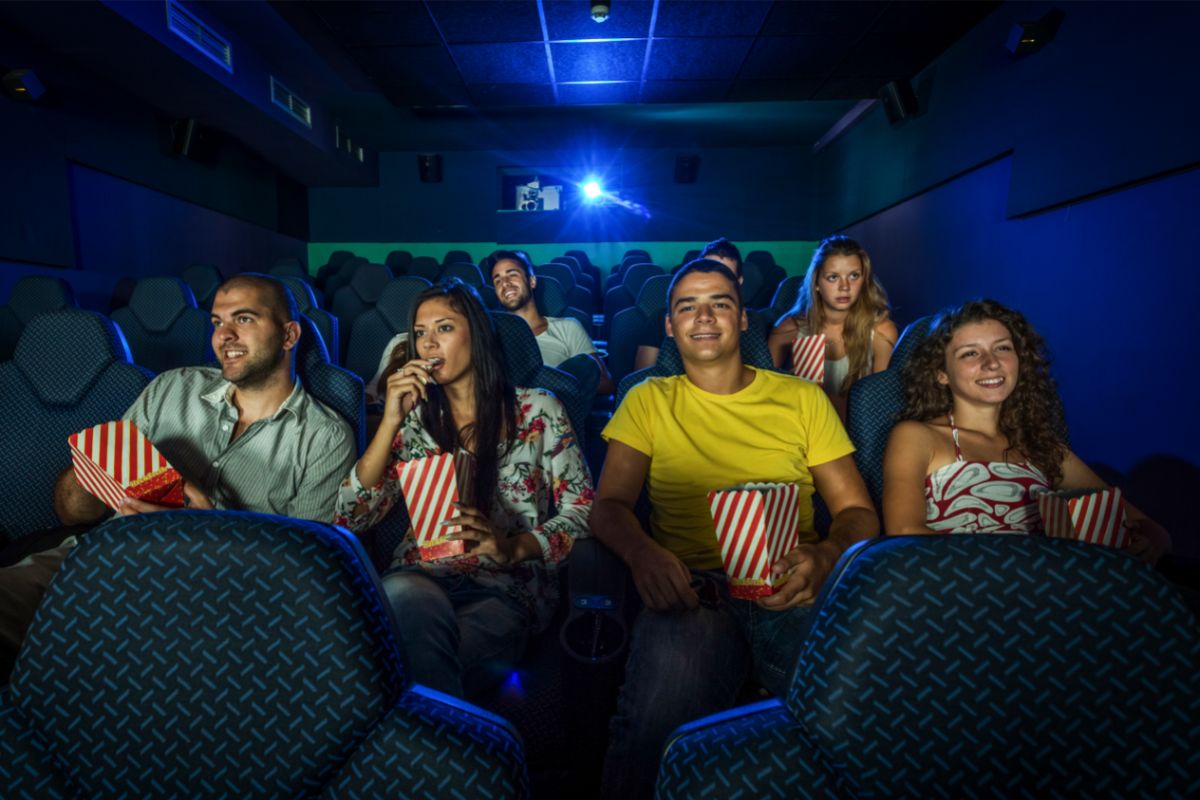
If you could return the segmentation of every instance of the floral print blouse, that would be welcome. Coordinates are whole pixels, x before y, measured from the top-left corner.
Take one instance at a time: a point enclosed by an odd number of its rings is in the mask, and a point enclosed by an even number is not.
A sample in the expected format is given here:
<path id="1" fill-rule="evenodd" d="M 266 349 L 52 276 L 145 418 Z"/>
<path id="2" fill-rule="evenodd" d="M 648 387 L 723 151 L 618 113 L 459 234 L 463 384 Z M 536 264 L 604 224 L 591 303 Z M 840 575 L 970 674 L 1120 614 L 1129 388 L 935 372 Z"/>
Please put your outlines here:
<path id="1" fill-rule="evenodd" d="M 498 484 L 490 519 L 497 528 L 515 534 L 530 531 L 541 546 L 542 558 L 506 565 L 497 564 L 490 557 L 467 554 L 422 563 L 411 529 L 394 553 L 392 567 L 416 566 L 438 576 L 465 574 L 481 585 L 498 590 L 527 610 L 532 626 L 538 631 L 548 624 L 559 600 L 557 569 L 565 561 L 575 538 L 588 536 L 587 522 L 594 496 L 591 477 L 563 405 L 551 394 L 541 389 L 516 388 L 518 410 L 515 441 L 502 445 Z M 441 452 L 428 432 L 423 428 L 418 414 L 407 415 L 392 445 L 391 456 L 380 483 L 364 488 L 353 467 L 339 490 L 334 522 L 359 533 L 380 522 L 402 497 L 398 475 L 404 462 Z"/>

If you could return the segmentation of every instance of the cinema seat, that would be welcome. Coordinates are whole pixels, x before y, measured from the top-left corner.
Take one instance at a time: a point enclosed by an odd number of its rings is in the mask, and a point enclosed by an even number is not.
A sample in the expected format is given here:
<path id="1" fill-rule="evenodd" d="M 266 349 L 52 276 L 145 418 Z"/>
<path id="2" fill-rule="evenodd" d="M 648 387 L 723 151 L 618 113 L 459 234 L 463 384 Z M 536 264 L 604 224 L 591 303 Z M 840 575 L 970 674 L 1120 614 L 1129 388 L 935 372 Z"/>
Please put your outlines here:
<path id="1" fill-rule="evenodd" d="M 354 431 L 357 454 L 362 455 L 367 444 L 366 437 L 365 391 L 362 379 L 352 372 L 331 363 L 328 349 L 311 317 L 302 312 L 300 320 L 302 333 L 295 360 L 296 372 L 304 388 L 319 401 L 341 415 Z"/>
<path id="2" fill-rule="evenodd" d="M 301 279 L 307 282 L 312 282 L 312 277 L 305 266 L 301 263 L 300 259 L 293 257 L 282 257 L 275 260 L 268 273 L 277 278 L 293 277 Z"/>
<path id="3" fill-rule="evenodd" d="M 538 279 L 538 283 L 532 292 L 537 307 L 543 315 L 553 317 L 566 317 L 575 319 L 581 324 L 589 337 L 593 337 L 593 320 L 586 312 L 578 308 L 572 307 L 568 304 L 568 296 L 558 280 L 549 276 L 545 276 Z"/>
<path id="4" fill-rule="evenodd" d="M 198 307 L 205 312 L 211 311 L 213 299 L 217 290 L 225 280 L 216 266 L 209 264 L 193 264 L 184 269 L 182 277 L 192 291 Z"/>
<path id="5" fill-rule="evenodd" d="M 311 284 L 299 278 L 293 277 L 283 277 L 279 279 L 291 290 L 299 310 L 313 321 L 325 345 L 331 362 L 337 364 L 340 350 L 339 321 L 333 314 L 321 307 L 317 291 Z"/>
<path id="6" fill-rule="evenodd" d="M 173 368 L 206 364 L 212 361 L 210 313 L 198 308 L 192 291 L 182 279 L 173 277 L 149 277 L 137 281 L 127 306 L 113 311 L 111 317 L 124 334 L 135 362 L 157 374 Z"/>
<path id="7" fill-rule="evenodd" d="M 389 267 L 395 275 L 401 275 L 405 274 L 408 266 L 412 260 L 412 255 L 409 251 L 397 250 L 393 250 L 388 253 L 385 259 L 385 265 Z"/>
<path id="8" fill-rule="evenodd" d="M 918 797 L 1138 798 L 1195 797 L 1200 778 L 1200 640 L 1195 621 L 1174 589 L 1144 564 L 1116 550 L 1077 542 L 1020 535 L 952 535 L 881 538 L 852 548 L 838 563 L 817 600 L 787 697 L 693 722 L 678 729 L 667 741 L 656 786 L 659 800 L 699 797 L 717 788 L 721 795 L 763 798 Z"/>
<path id="9" fill-rule="evenodd" d="M 8 303 L 0 308 L 0 362 L 10 360 L 24 326 L 37 314 L 78 307 L 71 286 L 62 279 L 49 276 L 27 276 L 16 281 L 11 290 Z"/>
<path id="10" fill-rule="evenodd" d="M 528 783 L 521 741 L 509 724 L 473 706 L 412 684 L 378 583 L 356 538 L 346 530 L 312 522 L 247 513 L 178 511 L 115 519 L 90 532 L 69 556 L 42 603 L 17 662 L 10 688 L 0 695 L 0 797 L 132 797 L 525 797 Z"/>
<path id="11" fill-rule="evenodd" d="M 567 373 L 544 364 L 532 330 L 522 317 L 506 312 L 489 312 L 495 322 L 502 345 L 508 375 L 515 386 L 543 388 L 553 392 L 565 408 L 577 436 L 582 436 L 584 422 L 591 407 L 592 397 L 583 395 L 577 380 Z"/>
<path id="12" fill-rule="evenodd" d="M 349 331 L 349 341 L 345 366 L 365 381 L 369 381 L 374 376 L 387 343 L 397 334 L 408 331 L 413 302 L 420 293 L 432 285 L 427 281 L 416 276 L 401 276 L 390 280 L 381 293 L 375 306 L 352 320 L 343 320 Z"/>
<path id="13" fill-rule="evenodd" d="M 366 263 L 358 266 L 348 284 L 340 288 L 330 299 L 330 311 L 340 320 L 352 326 L 352 321 L 376 305 L 384 289 L 394 277 L 388 268 L 381 264 Z M 345 363 L 347 340 L 343 344 L 340 363 Z"/>
<path id="14" fill-rule="evenodd" d="M 409 264 L 407 270 L 406 274 L 410 276 L 419 277 L 429 281 L 432 283 L 437 281 L 441 273 L 442 265 L 434 258 L 430 256 L 415 256 Z"/>
<path id="15" fill-rule="evenodd" d="M 762 311 L 769 317 L 772 327 L 792 308 L 798 298 L 805 276 L 786 276 L 778 285 L 775 290 L 769 306 Z"/>
<path id="16" fill-rule="evenodd" d="M 70 309 L 42 314 L 30 320 L 19 341 L 12 360 L 0 364 L 0 397 L 4 397 L 4 413 L 0 417 L 0 451 L 8 455 L 0 461 L 0 542 L 11 541 L 38 530 L 59 525 L 53 511 L 53 487 L 56 477 L 71 463 L 67 437 L 85 428 L 121 417 L 153 377 L 145 370 L 133 364 L 119 329 L 109 320 L 96 312 Z"/>

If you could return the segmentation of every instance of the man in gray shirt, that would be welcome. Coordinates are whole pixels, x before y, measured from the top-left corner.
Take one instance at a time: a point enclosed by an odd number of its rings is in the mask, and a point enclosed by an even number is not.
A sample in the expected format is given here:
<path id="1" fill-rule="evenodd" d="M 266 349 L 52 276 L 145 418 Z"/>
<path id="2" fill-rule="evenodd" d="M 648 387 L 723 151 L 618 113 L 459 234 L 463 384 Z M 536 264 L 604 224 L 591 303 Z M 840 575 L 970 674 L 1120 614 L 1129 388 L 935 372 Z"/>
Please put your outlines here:
<path id="1" fill-rule="evenodd" d="M 243 275 L 228 280 L 215 294 L 212 311 L 212 346 L 221 367 L 187 367 L 165 372 L 152 381 L 123 416 L 142 431 L 185 480 L 185 503 L 192 508 L 245 510 L 324 521 L 331 520 L 337 489 L 356 459 L 354 434 L 346 421 L 311 397 L 295 377 L 294 354 L 301 332 L 295 302 L 282 284 L 268 277 Z M 40 600 L 74 543 L 72 537 L 55 549 L 39 553 L 0 571 L 0 685 L 4 684 Z M 55 510 L 64 525 L 95 524 L 108 508 L 81 488 L 69 468 L 60 476 L 55 488 Z M 145 501 L 126 499 L 117 513 L 123 515 L 163 510 Z"/>

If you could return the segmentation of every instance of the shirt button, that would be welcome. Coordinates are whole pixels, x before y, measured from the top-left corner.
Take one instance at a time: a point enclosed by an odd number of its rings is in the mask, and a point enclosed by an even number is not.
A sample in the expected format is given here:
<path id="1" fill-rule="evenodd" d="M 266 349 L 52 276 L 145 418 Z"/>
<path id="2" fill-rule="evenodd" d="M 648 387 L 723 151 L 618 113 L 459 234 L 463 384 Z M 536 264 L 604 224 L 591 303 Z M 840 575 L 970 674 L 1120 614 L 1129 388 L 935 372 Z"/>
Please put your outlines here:
<path id="1" fill-rule="evenodd" d="M 214 461 L 213 463 L 213 467 L 215 468 L 219 468 L 222 462 L 218 461 Z"/>
<path id="2" fill-rule="evenodd" d="M 228 431 L 230 429 L 230 425 L 229 423 L 225 423 L 223 424 L 222 425 L 222 430 Z"/>

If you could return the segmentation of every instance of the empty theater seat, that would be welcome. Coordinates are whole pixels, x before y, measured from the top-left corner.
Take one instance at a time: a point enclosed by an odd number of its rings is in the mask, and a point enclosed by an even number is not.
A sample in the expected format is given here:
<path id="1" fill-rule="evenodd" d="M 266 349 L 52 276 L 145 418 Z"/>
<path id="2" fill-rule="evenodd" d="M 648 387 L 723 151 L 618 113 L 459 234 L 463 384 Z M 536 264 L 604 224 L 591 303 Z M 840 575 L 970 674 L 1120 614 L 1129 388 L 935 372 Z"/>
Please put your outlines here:
<path id="1" fill-rule="evenodd" d="M 218 268 L 209 264 L 193 264 L 184 269 L 182 277 L 192 291 L 198 307 L 202 310 L 207 312 L 211 310 L 214 295 L 223 282 L 224 278 Z"/>
<path id="2" fill-rule="evenodd" d="M 302 327 L 302 334 L 295 358 L 296 372 L 304 388 L 319 401 L 341 415 L 354 431 L 357 452 L 360 456 L 366 448 L 366 430 L 365 393 L 362 379 L 348 370 L 331 363 L 328 349 L 318 333 L 313 320 L 303 312 L 299 321 Z"/>
<path id="3" fill-rule="evenodd" d="M 145 387 L 152 376 L 133 364 L 119 330 L 110 320 L 95 312 L 71 309 L 42 314 L 32 319 L 22 334 L 12 360 L 0 364 L 0 397 L 4 397 L 4 412 L 0 417 L 0 452 L 7 454 L 0 462 L 0 541 L 9 541 L 58 524 L 53 509 L 53 485 L 58 474 L 72 463 L 66 438 L 84 428 L 120 418 Z"/>
<path id="4" fill-rule="evenodd" d="M 181 279 L 172 277 L 152 277 L 139 280 L 134 287 L 128 306 L 114 310 L 110 318 L 120 326 L 135 362 L 156 373 L 178 367 L 207 364 L 212 361 L 210 313 L 198 308 L 191 290 Z"/>
<path id="5" fill-rule="evenodd" d="M 1194 619 L 1172 587 L 1141 562 L 1113 549 L 1071 541 L 1018 535 L 938 536 L 880 538 L 849 551 L 835 568 L 816 603 L 786 698 L 704 719 L 677 729 L 666 746 L 658 778 L 659 799 L 698 797 L 715 786 L 750 797 L 804 798 L 829 797 L 1192 797 L 1200 783 L 1200 639 Z"/>
<path id="6" fill-rule="evenodd" d="M 339 320 L 348 324 L 364 312 L 374 307 L 381 295 L 384 288 L 394 277 L 384 264 L 361 264 L 354 272 L 348 284 L 340 288 L 330 298 L 330 310 Z M 343 345 L 341 362 L 345 363 L 345 350 L 348 340 Z"/>
<path id="7" fill-rule="evenodd" d="M 390 280 L 381 293 L 375 306 L 352 320 L 344 320 L 349 336 L 345 366 L 367 382 L 374 376 L 385 347 L 397 333 L 408 332 L 413 302 L 420 293 L 431 286 L 427 280 L 413 276 L 401 276 Z"/>
<path id="8" fill-rule="evenodd" d="M 411 684 L 379 585 L 355 537 L 345 530 L 306 521 L 242 513 L 180 511 L 113 519 L 83 538 L 51 585 L 20 654 L 10 688 L 0 695 L 0 796 L 259 797 L 525 797 L 528 781 L 520 739 L 507 723 L 475 707 Z"/>
<path id="9" fill-rule="evenodd" d="M 321 307 L 315 289 L 304 280 L 294 277 L 284 277 L 279 279 L 291 290 L 300 311 L 312 320 L 326 347 L 330 361 L 335 364 L 339 362 L 340 349 L 339 320 L 332 314 Z"/>
<path id="10" fill-rule="evenodd" d="M 12 287 L 8 303 L 0 308 L 0 362 L 11 358 L 21 333 L 27 323 L 37 314 L 78 307 L 71 286 L 64 280 L 50 276 L 27 276 L 18 280 Z"/>

